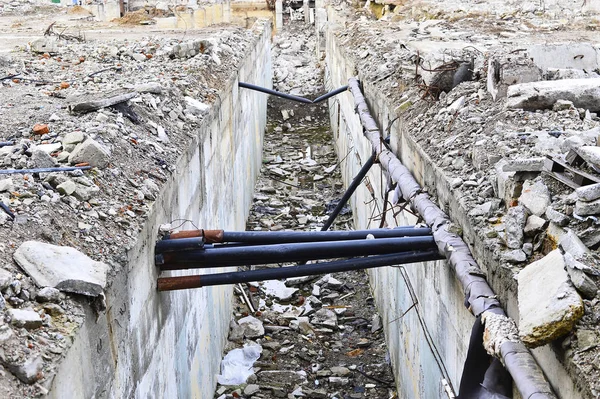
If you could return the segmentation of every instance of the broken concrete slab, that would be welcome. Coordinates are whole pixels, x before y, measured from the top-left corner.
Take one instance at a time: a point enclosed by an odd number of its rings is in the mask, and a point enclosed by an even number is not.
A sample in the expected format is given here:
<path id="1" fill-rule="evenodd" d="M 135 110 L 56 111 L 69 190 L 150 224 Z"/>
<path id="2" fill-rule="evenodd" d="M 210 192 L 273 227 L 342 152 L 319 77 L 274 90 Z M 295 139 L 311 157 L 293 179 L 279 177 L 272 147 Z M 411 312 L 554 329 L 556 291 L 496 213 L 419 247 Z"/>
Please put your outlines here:
<path id="1" fill-rule="evenodd" d="M 13 256 L 16 262 L 34 281 L 40 287 L 53 287 L 62 291 L 91 296 L 96 296 L 102 293 L 106 283 L 106 276 L 109 266 L 102 262 L 95 261 L 73 247 L 58 246 L 36 241 L 26 241 L 16 250 Z"/>
<path id="2" fill-rule="evenodd" d="M 588 201 L 577 201 L 574 209 L 574 213 L 580 216 L 584 216 L 600 214 L 600 199 L 593 201 L 586 202 Z"/>
<path id="3" fill-rule="evenodd" d="M 138 96 L 138 92 L 127 92 L 123 93 L 103 93 L 83 96 L 72 100 L 68 110 L 73 113 L 86 113 L 94 111 L 124 102 L 128 101 Z"/>
<path id="4" fill-rule="evenodd" d="M 579 199 L 583 201 L 592 201 L 600 199 L 600 183 L 596 183 L 598 184 L 593 184 L 580 187 L 575 190 L 576 193 Z"/>
<path id="5" fill-rule="evenodd" d="M 571 331 L 575 324 L 584 314 L 583 301 L 570 282 L 569 277 L 565 269 L 565 263 L 561 251 L 557 249 L 552 251 L 543 258 L 525 267 L 517 276 L 518 284 L 519 332 L 521 338 L 526 345 L 533 348 L 543 345 Z"/>
<path id="6" fill-rule="evenodd" d="M 584 160 L 590 164 L 600 167 L 600 147 L 596 146 L 582 146 L 577 149 L 577 154 L 581 156 Z M 600 85 L 600 79 L 598 79 L 599 83 Z"/>
<path id="7" fill-rule="evenodd" d="M 551 109 L 557 100 L 567 100 L 572 102 L 576 108 L 581 108 L 588 109 L 593 112 L 600 110 L 600 78 L 594 79 L 568 79 L 552 81 L 544 81 L 516 84 L 509 87 L 507 91 L 507 97 L 506 108 L 521 108 L 525 110 Z"/>
<path id="8" fill-rule="evenodd" d="M 2 364 L 8 369 L 21 381 L 27 384 L 33 384 L 44 376 L 41 373 L 43 366 L 43 360 L 41 355 L 37 354 L 30 357 L 23 362 L 15 361 L 17 362 L 11 361 L 12 359 L 2 356 Z"/>
<path id="9" fill-rule="evenodd" d="M 519 203 L 525 207 L 532 214 L 539 216 L 543 215 L 546 211 L 547 207 L 552 203 L 550 193 L 546 185 L 539 178 L 534 181 L 528 180 L 524 182 L 521 195 L 519 198 Z"/>
<path id="10" fill-rule="evenodd" d="M 544 168 L 545 158 L 541 157 L 535 157 L 531 158 L 520 158 L 509 160 L 502 164 L 502 170 L 505 172 L 541 172 Z"/>
<path id="11" fill-rule="evenodd" d="M 589 299 L 593 299 L 597 294 L 598 288 L 594 281 L 589 277 L 582 271 L 578 269 L 571 267 L 568 264 L 566 267 L 570 278 L 573 285 L 582 296 L 584 298 Z"/>
<path id="12" fill-rule="evenodd" d="M 109 152 L 101 145 L 96 141 L 92 139 L 89 139 L 77 145 L 73 151 L 69 156 L 69 163 L 74 164 L 83 163 L 87 162 L 93 167 L 103 168 L 107 166 L 110 158 Z"/>

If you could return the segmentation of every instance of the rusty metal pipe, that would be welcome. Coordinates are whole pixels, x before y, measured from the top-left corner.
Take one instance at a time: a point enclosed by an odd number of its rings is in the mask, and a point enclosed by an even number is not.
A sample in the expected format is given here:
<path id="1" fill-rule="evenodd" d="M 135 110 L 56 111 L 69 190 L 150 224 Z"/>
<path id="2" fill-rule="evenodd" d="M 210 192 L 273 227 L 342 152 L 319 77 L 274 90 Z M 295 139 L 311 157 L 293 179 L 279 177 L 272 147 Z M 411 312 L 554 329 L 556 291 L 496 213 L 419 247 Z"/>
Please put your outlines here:
<path id="1" fill-rule="evenodd" d="M 356 240 L 277 244 L 220 248 L 206 248 L 202 250 L 179 252 L 168 252 L 155 256 L 156 264 L 160 266 L 162 270 L 175 270 L 179 269 L 250 265 L 290 262 L 347 257 L 386 254 L 412 250 L 431 250 L 435 248 L 433 237 L 429 236 L 414 237 L 384 238 L 369 240 Z"/>
<path id="2" fill-rule="evenodd" d="M 356 270 L 395 265 L 444 259 L 436 250 L 418 251 L 376 256 L 364 258 L 327 262 L 307 265 L 245 271 L 174 277 L 164 277 L 158 278 L 158 291 L 165 291 L 196 288 L 207 286 L 233 284 L 248 282 L 278 279 Z"/>

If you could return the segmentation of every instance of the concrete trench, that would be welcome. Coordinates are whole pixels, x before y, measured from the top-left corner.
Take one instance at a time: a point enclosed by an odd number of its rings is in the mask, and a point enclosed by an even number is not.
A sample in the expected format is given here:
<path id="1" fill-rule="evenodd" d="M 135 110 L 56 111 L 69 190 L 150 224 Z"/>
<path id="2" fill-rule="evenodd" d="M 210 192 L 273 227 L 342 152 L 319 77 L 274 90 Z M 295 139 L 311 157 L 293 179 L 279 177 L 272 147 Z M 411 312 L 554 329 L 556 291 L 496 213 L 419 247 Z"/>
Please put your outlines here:
<path id="1" fill-rule="evenodd" d="M 468 82 L 433 105 L 413 107 L 423 93 L 410 92 L 412 99 L 396 96 L 401 86 L 378 68 L 364 62 L 376 52 L 357 53 L 347 26 L 354 24 L 359 39 L 369 31 L 338 8 L 316 1 L 316 26 L 286 20 L 284 28 L 272 36 L 269 24 L 253 22 L 266 11 L 250 12 L 250 5 L 240 20 L 256 35 L 244 50 L 243 60 L 214 93 L 215 103 L 194 130 L 187 132 L 186 148 L 177 149 L 172 174 L 161 183 L 160 192 L 115 264 L 105 293 L 106 309 L 100 310 L 75 297 L 68 322 L 79 323 L 53 359 L 46 355 L 43 371 L 48 378 L 35 385 L 23 385 L 8 372 L 2 375 L 5 392 L 20 392 L 23 398 L 46 392 L 48 397 L 282 398 L 446 398 L 458 392 L 475 318 L 464 305 L 465 293 L 452 270 L 443 260 L 307 279 L 216 287 L 168 293 L 156 293 L 158 270 L 154 264 L 153 247 L 159 229 L 192 227 L 173 224 L 178 219 L 191 220 L 200 227 L 234 230 L 318 230 L 346 187 L 373 151 L 365 137 L 350 92 L 341 94 L 320 105 L 296 104 L 237 87 L 243 81 L 310 98 L 347 84 L 350 76 L 360 77 L 369 106 L 382 130 L 389 134 L 392 149 L 448 214 L 478 261 L 508 314 L 519 321 L 517 273 L 524 263 L 507 265 L 498 253 L 506 248 L 496 240 L 504 215 L 498 210 L 484 221 L 472 212 L 493 194 L 508 204 L 517 203 L 522 192 L 497 192 L 502 173 L 486 181 L 482 166 L 497 160 L 496 148 L 484 149 L 480 139 L 472 149 L 470 141 L 436 147 L 447 140 L 441 133 L 422 131 L 424 118 L 449 134 L 456 119 L 443 120 L 451 108 L 466 101 L 494 107 L 487 97 L 505 94 L 507 87 L 484 88 L 481 82 Z M 598 390 L 592 377 L 597 370 L 597 299 L 585 299 L 586 314 L 576 332 L 531 350 L 558 398 L 596 397 Z M 394 199 L 385 174 L 376 164 L 333 227 L 340 230 L 416 225 L 421 219 L 397 204 L 390 209 L 383 204 Z M 529 48 L 541 70 L 558 65 L 555 75 L 579 62 L 586 71 L 598 66 L 598 48 L 586 43 L 569 47 L 538 45 Z M 263 349 L 249 378 L 244 383 L 218 384 L 222 355 L 245 345 L 258 345 Z M 162 22 L 165 27 L 193 24 L 197 28 L 229 17 L 229 4 L 219 4 Z M 573 126 L 576 131 L 595 126 L 597 115 L 573 109 L 556 111 L 556 119 L 546 111 L 525 115 L 533 121 L 538 117 Z M 460 194 L 465 176 L 457 183 L 444 163 L 448 156 L 469 159 L 480 169 L 469 182 L 477 195 Z M 579 238 L 557 226 L 565 220 L 551 219 L 548 234 L 564 249 L 566 236 L 578 247 Z M 593 223 L 586 219 L 585 245 L 597 252 Z M 410 43 L 426 57 L 439 46 L 426 41 Z M 200 271 L 162 273 L 171 276 L 226 271 L 217 267 Z M 561 208 L 570 218 L 571 225 L 579 235 L 572 211 L 574 201 Z M 426 15 L 419 35 L 438 28 Z M 395 8 L 372 6 L 382 19 Z M 407 39 L 412 33 L 399 31 L 397 38 Z M 35 333 L 21 330 L 18 337 Z M 3 365 L 13 365 L 2 355 Z M 2 324 L 3 341 L 8 327 Z M 396 55 L 387 51 L 386 60 Z"/>

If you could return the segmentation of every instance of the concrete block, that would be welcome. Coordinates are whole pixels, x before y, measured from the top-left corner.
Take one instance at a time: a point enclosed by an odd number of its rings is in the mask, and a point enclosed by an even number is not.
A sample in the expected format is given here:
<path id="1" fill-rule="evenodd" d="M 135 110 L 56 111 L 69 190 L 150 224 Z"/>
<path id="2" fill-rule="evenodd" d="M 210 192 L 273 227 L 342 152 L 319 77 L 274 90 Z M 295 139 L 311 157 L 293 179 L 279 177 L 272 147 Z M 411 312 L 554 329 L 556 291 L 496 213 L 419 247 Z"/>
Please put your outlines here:
<path id="1" fill-rule="evenodd" d="M 522 83 L 535 82 L 542 79 L 542 71 L 530 60 L 526 58 L 516 58 L 505 55 L 494 59 L 490 59 L 488 63 L 487 89 L 494 100 L 506 97 L 508 88 L 511 85 Z"/>
<path id="2" fill-rule="evenodd" d="M 73 151 L 69 156 L 69 162 L 72 164 L 82 163 L 87 162 L 93 167 L 103 168 L 107 166 L 110 158 L 109 152 L 101 145 L 93 139 L 89 139 L 77 145 Z"/>
<path id="3" fill-rule="evenodd" d="M 545 344 L 570 332 L 576 323 L 584 315 L 584 309 L 582 299 L 571 284 L 565 268 L 565 263 L 561 253 L 558 249 L 551 252 L 543 258 L 525 267 L 518 275 L 519 334 L 524 343 L 530 347 L 537 347 Z"/>
<path id="4" fill-rule="evenodd" d="M 546 228 L 548 221 L 536 215 L 532 215 L 527 218 L 527 222 L 524 228 L 524 232 L 526 236 L 533 236 Z"/>
<path id="5" fill-rule="evenodd" d="M 527 47 L 527 54 L 528 58 L 532 59 L 536 66 L 546 72 L 549 68 L 566 69 L 593 70 L 598 68 L 598 57 L 596 48 L 591 43 L 561 43 L 559 44 L 535 44 Z"/>
<path id="6" fill-rule="evenodd" d="M 600 147 L 596 146 L 583 146 L 577 149 L 577 154 L 581 156 L 585 161 L 598 167 L 600 167 Z M 597 83 L 600 84 L 600 78 Z"/>
<path id="7" fill-rule="evenodd" d="M 551 203 L 551 199 L 549 191 L 545 184 L 540 180 L 531 181 L 527 180 L 523 185 L 521 196 L 519 198 L 519 203 L 529 210 L 529 212 L 535 215 L 540 216 L 545 213 L 547 208 Z"/>
<path id="8" fill-rule="evenodd" d="M 555 81 L 545 81 L 516 84 L 509 87 L 507 91 L 507 95 L 506 108 L 520 108 L 533 111 L 540 109 L 551 109 L 557 100 L 567 100 L 572 102 L 576 108 L 581 108 L 588 109 L 593 112 L 600 110 L 600 78 L 594 79 L 567 79 Z"/>
<path id="9" fill-rule="evenodd" d="M 63 291 L 76 293 L 95 297 L 101 293 L 106 285 L 106 275 L 109 268 L 107 264 L 95 261 L 74 248 L 53 245 L 35 241 L 26 241 L 16 250 L 13 256 L 17 264 L 34 280 L 37 285 L 44 287 L 53 287 Z"/>

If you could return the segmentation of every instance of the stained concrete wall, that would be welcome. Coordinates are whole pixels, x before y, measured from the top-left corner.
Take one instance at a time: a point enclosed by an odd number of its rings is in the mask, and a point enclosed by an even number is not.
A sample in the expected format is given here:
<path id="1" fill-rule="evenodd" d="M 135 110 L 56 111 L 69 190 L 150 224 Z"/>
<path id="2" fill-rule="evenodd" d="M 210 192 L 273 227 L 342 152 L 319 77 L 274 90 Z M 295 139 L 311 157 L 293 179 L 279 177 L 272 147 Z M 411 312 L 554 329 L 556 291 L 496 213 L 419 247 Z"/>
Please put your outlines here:
<path id="1" fill-rule="evenodd" d="M 248 48 L 244 63 L 219 94 L 220 102 L 215 103 L 201 125 L 187 150 L 181 155 L 175 171 L 162 188 L 132 249 L 123 254 L 122 268 L 116 265 L 112 284 L 106 291 L 107 311 L 97 315 L 88 314 L 85 322 L 57 372 L 49 398 L 212 398 L 222 352 L 227 336 L 231 310 L 232 286 L 204 288 L 193 290 L 158 293 L 156 289 L 157 270 L 154 264 L 153 247 L 159 226 L 175 219 L 190 219 L 203 228 L 244 229 L 256 177 L 261 165 L 262 139 L 266 124 L 267 96 L 257 92 L 238 90 L 237 81 L 244 81 L 271 88 L 270 24 L 256 26 L 261 32 L 260 40 Z M 172 272 L 172 275 L 183 275 L 187 272 Z M 208 269 L 205 273 L 216 272 L 220 269 Z"/>

